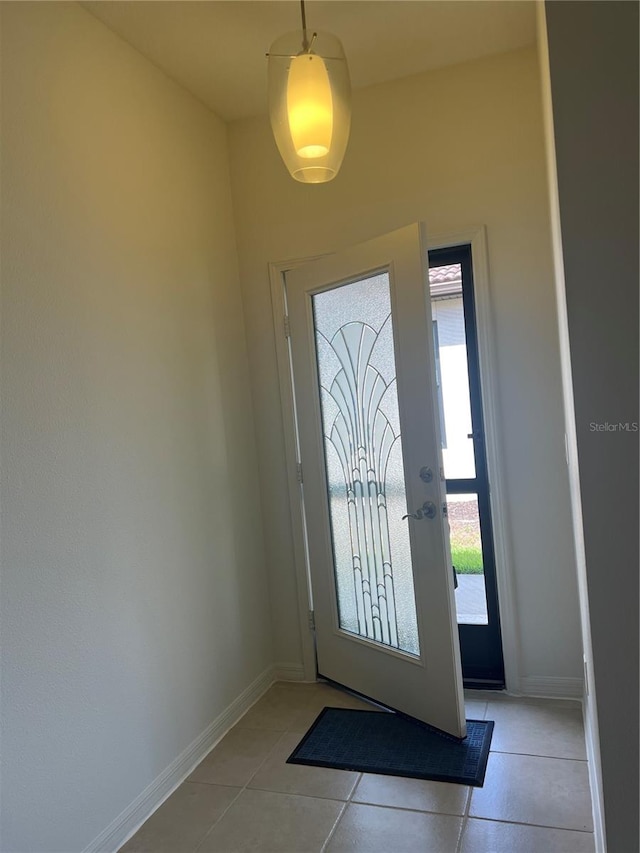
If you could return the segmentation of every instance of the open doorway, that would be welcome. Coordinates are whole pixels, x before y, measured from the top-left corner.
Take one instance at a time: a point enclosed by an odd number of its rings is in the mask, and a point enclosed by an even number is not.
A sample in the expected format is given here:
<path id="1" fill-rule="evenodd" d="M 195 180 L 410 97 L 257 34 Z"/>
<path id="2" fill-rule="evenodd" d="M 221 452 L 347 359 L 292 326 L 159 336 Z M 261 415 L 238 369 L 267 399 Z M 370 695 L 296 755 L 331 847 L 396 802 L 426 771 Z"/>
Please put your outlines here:
<path id="1" fill-rule="evenodd" d="M 508 650 L 512 647 L 513 623 L 505 532 L 506 523 L 500 456 L 501 447 L 495 409 L 495 380 L 484 234 L 483 229 L 438 236 L 430 243 L 429 258 L 432 282 L 433 346 L 437 362 L 435 371 L 440 409 L 440 431 L 443 435 L 442 457 L 446 484 L 446 511 L 453 534 L 451 543 L 458 584 L 455 596 L 465 687 L 501 689 L 514 676 L 512 655 L 503 657 L 502 636 Z M 299 261 L 272 266 L 272 294 L 275 317 L 285 317 L 284 334 L 278 341 L 278 350 L 283 410 L 291 488 L 290 501 L 297 555 L 299 607 L 306 672 L 312 677 L 317 671 L 314 631 L 308 630 L 315 620 L 307 614 L 313 611 L 303 519 L 302 479 L 291 367 L 289 308 L 285 294 L 288 272 L 307 262 Z M 503 611 L 501 620 L 498 608 L 497 581 Z M 463 376 L 463 394 L 455 387 Z"/>
<path id="2" fill-rule="evenodd" d="M 436 377 L 452 561 L 456 577 L 456 605 L 465 687 L 504 688 L 504 669 L 498 601 L 493 533 L 478 350 L 471 246 L 466 244 L 429 251 L 429 280 L 436 366 Z"/>

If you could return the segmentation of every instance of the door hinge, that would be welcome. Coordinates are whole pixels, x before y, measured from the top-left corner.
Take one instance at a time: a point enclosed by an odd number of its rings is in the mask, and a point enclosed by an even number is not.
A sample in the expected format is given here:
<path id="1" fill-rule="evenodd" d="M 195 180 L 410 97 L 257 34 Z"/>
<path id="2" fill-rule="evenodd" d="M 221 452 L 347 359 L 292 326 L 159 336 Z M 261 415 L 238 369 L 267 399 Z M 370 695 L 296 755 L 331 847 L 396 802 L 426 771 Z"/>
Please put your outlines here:
<path id="1" fill-rule="evenodd" d="M 297 461 L 296 466 L 296 475 L 298 483 L 302 484 L 303 482 L 303 470 L 302 463 Z"/>
<path id="2" fill-rule="evenodd" d="M 290 338 L 291 333 L 290 332 L 290 325 L 289 316 L 285 315 L 283 319 L 284 334 L 286 338 Z"/>
<path id="3" fill-rule="evenodd" d="M 316 627 L 315 622 L 315 618 L 314 611 L 309 609 L 308 614 L 308 626 L 310 630 L 315 630 Z"/>

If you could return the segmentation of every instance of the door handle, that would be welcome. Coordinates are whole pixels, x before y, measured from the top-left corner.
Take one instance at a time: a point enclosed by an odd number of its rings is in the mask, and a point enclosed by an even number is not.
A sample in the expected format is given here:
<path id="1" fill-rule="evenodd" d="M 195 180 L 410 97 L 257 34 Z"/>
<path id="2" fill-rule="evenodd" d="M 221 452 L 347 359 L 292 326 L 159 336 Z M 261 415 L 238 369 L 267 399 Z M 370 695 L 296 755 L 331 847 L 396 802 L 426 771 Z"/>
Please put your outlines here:
<path id="1" fill-rule="evenodd" d="M 425 501 L 422 506 L 414 513 L 403 515 L 402 520 L 412 518 L 416 520 L 420 520 L 424 518 L 433 519 L 437 513 L 436 505 L 431 501 Z"/>

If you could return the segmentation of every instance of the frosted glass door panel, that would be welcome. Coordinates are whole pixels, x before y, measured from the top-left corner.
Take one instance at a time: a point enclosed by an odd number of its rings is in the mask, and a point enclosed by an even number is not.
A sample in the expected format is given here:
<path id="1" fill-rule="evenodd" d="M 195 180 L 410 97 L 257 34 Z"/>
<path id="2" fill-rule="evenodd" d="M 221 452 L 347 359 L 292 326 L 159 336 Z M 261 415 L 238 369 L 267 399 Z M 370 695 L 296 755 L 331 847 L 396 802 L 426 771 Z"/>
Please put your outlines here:
<path id="1" fill-rule="evenodd" d="M 321 397 L 322 424 L 339 625 L 342 630 L 411 654 L 420 655 L 408 526 L 402 518 L 407 512 L 397 393 L 389 276 L 387 272 L 321 292 L 312 297 L 317 364 Z"/>

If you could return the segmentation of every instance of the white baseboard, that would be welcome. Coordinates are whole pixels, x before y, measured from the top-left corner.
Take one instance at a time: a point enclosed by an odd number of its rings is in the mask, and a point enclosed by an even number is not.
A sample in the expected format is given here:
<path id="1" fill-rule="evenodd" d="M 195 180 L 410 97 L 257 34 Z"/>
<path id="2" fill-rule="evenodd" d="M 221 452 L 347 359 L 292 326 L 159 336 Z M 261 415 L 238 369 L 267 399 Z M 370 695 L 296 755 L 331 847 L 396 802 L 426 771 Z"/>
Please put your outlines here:
<path id="1" fill-rule="evenodd" d="M 584 684 L 582 678 L 529 676 L 520 678 L 520 694 L 525 696 L 582 700 Z"/>
<path id="2" fill-rule="evenodd" d="M 600 759 L 598 726 L 594 706 L 594 696 L 585 695 L 583 706 L 583 713 L 587 759 L 593 813 L 595 849 L 596 853 L 606 853 L 606 844 L 604 824 L 604 812 L 603 795 L 601 782 L 602 776 Z"/>
<path id="3" fill-rule="evenodd" d="M 305 673 L 303 664 L 281 662 L 275 664 L 273 668 L 274 679 L 277 681 L 305 681 Z"/>
<path id="4" fill-rule="evenodd" d="M 113 853 L 119 849 L 157 809 L 167 798 L 188 776 L 216 744 L 254 703 L 259 699 L 276 679 L 277 667 L 269 667 L 250 684 L 169 766 L 84 849 L 83 853 Z"/>

